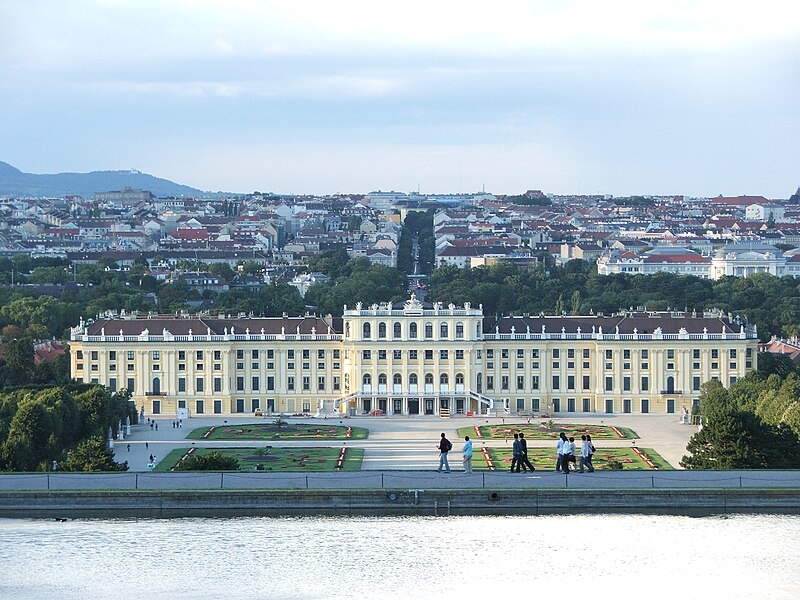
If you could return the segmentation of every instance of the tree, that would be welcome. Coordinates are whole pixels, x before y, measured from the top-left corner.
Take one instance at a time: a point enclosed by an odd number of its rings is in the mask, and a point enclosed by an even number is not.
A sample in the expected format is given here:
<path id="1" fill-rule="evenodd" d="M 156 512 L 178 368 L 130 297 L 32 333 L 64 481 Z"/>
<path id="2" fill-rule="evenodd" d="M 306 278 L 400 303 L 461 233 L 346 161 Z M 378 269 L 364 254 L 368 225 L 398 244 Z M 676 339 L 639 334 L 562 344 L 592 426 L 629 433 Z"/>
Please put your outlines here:
<path id="1" fill-rule="evenodd" d="M 687 449 L 690 454 L 682 458 L 680 465 L 688 469 L 739 469 L 796 468 L 800 463 L 799 441 L 797 435 L 785 424 L 777 426 L 766 423 L 751 411 L 740 409 L 730 393 L 717 381 L 704 383 L 700 404 L 704 421 L 702 429 L 691 437 Z"/>
<path id="2" fill-rule="evenodd" d="M 32 471 L 47 463 L 51 453 L 52 439 L 55 432 L 51 416 L 42 403 L 33 401 L 29 396 L 22 402 L 11 421 L 7 437 L 2 448 L 2 459 L 3 467 L 15 471 Z"/>
<path id="3" fill-rule="evenodd" d="M 175 466 L 175 470 L 180 471 L 226 471 L 239 470 L 239 461 L 234 457 L 218 451 L 213 451 L 203 454 L 196 452 L 183 459 Z"/>
<path id="4" fill-rule="evenodd" d="M 359 231 L 361 225 L 362 219 L 360 216 L 354 215 L 348 218 L 348 231 L 353 232 Z"/>
<path id="5" fill-rule="evenodd" d="M 570 315 L 581 315 L 581 295 L 580 290 L 576 290 L 573 294 L 571 300 L 571 308 Z"/>
<path id="6" fill-rule="evenodd" d="M 796 371 L 791 359 L 786 355 L 767 352 L 762 352 L 758 354 L 758 366 L 757 371 L 761 377 L 765 378 L 772 374 L 776 374 L 783 378 Z"/>
<path id="7" fill-rule="evenodd" d="M 235 273 L 231 267 L 227 263 L 221 262 L 213 263 L 208 267 L 208 271 L 213 274 L 217 276 L 222 278 L 228 282 L 232 280 L 235 275 Z"/>
<path id="8" fill-rule="evenodd" d="M 127 461 L 120 463 L 114 461 L 114 453 L 106 447 L 104 438 L 100 436 L 94 436 L 79 443 L 76 448 L 70 451 L 66 460 L 59 464 L 59 470 L 81 472 L 95 472 L 128 471 Z"/>
<path id="9" fill-rule="evenodd" d="M 34 356 L 33 341 L 27 337 L 20 338 L 11 340 L 5 343 L 5 353 L 3 359 L 4 380 L 7 385 L 14 386 L 30 383 L 34 370 Z"/>

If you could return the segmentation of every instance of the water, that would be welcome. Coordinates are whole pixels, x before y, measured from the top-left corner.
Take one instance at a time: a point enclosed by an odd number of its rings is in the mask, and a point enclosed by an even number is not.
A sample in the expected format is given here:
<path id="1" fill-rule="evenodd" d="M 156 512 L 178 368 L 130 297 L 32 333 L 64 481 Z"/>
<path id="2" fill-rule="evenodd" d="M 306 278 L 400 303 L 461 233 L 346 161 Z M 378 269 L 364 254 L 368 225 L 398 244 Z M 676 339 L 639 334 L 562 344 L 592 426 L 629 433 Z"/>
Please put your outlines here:
<path id="1" fill-rule="evenodd" d="M 370 518 L 315 517 L 148 520 L 78 520 L 72 521 L 0 520 L 0 599 L 57 598 L 62 600 L 96 598 L 195 598 L 366 599 L 421 598 L 435 600 L 454 598 L 576 598 L 624 600 L 642 598 L 714 599 L 800 598 L 800 517 L 763 515 L 699 518 L 664 516 L 582 515 L 534 517 Z"/>

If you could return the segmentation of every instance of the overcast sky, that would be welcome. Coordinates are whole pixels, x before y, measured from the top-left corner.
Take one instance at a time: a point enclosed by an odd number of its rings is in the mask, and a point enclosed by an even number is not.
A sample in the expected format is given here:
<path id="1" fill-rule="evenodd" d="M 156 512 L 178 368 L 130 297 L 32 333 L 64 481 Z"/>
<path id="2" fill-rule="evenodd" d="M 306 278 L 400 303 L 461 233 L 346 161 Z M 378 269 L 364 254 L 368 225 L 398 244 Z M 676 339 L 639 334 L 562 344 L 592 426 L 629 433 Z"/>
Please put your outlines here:
<path id="1" fill-rule="evenodd" d="M 24 171 L 41 173 L 133 168 L 207 190 L 301 193 L 363 193 L 373 190 L 518 193 L 530 188 L 559 193 L 730 195 L 755 194 L 787 198 L 800 184 L 800 4 L 784 0 L 671 2 L 641 1 L 408 1 L 398 2 L 210 0 L 0 0 L 0 158 Z"/>

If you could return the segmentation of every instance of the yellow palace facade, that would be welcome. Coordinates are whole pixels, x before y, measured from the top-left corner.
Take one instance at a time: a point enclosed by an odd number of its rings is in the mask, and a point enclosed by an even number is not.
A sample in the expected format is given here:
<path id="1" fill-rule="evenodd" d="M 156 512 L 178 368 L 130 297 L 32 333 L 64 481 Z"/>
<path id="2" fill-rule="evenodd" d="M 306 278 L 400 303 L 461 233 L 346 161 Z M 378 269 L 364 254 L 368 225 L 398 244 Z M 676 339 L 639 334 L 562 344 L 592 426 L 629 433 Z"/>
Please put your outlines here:
<path id="1" fill-rule="evenodd" d="M 70 334 L 72 378 L 107 385 L 113 390 L 129 388 L 137 405 L 152 415 L 181 416 L 229 416 L 246 413 L 436 415 L 614 413 L 677 413 L 697 402 L 703 382 L 716 378 L 726 386 L 756 368 L 757 331 L 718 313 L 630 311 L 612 315 L 562 316 L 486 316 L 481 307 L 421 303 L 413 296 L 401 306 L 381 305 L 344 307 L 343 317 L 313 316 L 266 318 L 194 315 L 108 315 L 77 325 Z"/>

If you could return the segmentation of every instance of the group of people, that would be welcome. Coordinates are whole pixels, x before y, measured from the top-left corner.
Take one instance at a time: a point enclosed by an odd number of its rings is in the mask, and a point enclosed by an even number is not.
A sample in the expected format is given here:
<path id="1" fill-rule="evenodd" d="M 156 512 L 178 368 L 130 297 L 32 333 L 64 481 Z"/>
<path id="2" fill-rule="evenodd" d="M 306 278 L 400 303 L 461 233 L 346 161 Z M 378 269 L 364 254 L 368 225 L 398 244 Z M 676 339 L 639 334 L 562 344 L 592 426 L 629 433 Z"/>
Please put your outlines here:
<path id="1" fill-rule="evenodd" d="M 582 473 L 595 471 L 591 460 L 595 450 L 590 434 L 581 435 L 580 460 L 577 462 L 575 437 L 567 437 L 565 433 L 561 431 L 557 445 L 557 454 L 556 471 L 566 473 L 573 472 Z M 523 432 L 514 433 L 510 472 L 515 473 L 535 471 L 535 467 L 531 463 L 528 457 L 527 441 Z M 446 434 L 442 431 L 439 443 L 436 447 L 439 451 L 439 464 L 436 472 L 441 473 L 443 469 L 450 474 L 448 455 L 452 448 L 452 443 L 447 439 Z M 473 444 L 469 436 L 465 436 L 462 450 L 464 473 L 472 473 Z M 570 462 L 577 466 L 572 469 L 570 467 Z"/>
<path id="2" fill-rule="evenodd" d="M 442 431 L 439 443 L 437 447 L 440 453 L 439 463 L 437 471 L 441 473 L 444 468 L 446 473 L 450 473 L 450 469 L 448 459 L 448 454 L 452 449 L 452 443 L 447 439 L 446 434 Z M 472 473 L 473 442 L 471 441 L 469 436 L 465 436 L 464 440 L 464 444 L 462 448 L 464 472 L 468 474 Z"/>
<path id="3" fill-rule="evenodd" d="M 528 458 L 527 441 L 524 437 L 523 431 L 518 433 L 514 433 L 514 439 L 512 447 L 512 460 L 510 470 L 510 472 L 515 473 L 535 471 L 535 467 L 530 462 Z"/>
<path id="4" fill-rule="evenodd" d="M 571 471 L 573 472 L 584 473 L 587 469 L 591 474 L 594 470 L 592 463 L 592 457 L 595 451 L 590 435 L 586 434 L 581 436 L 580 461 L 581 462 L 577 463 L 576 452 L 576 446 L 574 437 L 567 438 L 565 433 L 561 431 L 557 445 L 557 460 L 555 470 L 567 474 L 571 472 L 570 464 L 571 463 L 580 465 Z"/>

